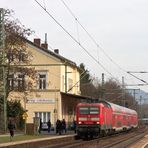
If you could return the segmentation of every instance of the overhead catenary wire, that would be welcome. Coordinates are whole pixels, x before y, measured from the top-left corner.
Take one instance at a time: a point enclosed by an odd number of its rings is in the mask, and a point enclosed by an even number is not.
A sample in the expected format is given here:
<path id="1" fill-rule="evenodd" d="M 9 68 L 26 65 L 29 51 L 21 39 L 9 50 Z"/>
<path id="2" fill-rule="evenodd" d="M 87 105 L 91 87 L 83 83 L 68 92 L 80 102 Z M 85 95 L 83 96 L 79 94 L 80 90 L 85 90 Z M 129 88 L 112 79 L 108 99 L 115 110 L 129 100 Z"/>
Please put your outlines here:
<path id="1" fill-rule="evenodd" d="M 83 73 L 85 73 L 87 70 L 86 71 L 81 69 L 82 71 L 81 75 L 80 74 L 80 78 L 81 76 L 82 75 L 84 74 L 84 75 L 81 79 L 72 86 L 67 92 L 68 92 L 74 87 L 78 84 L 79 81 L 83 79 L 86 74 Z M 50 72 L 48 72 L 58 78 L 60 78 L 62 77 L 54 73 Z M 51 46 L 50 47 L 48 43 L 48 47 L 53 50 L 54 50 Z M 24 26 L 20 21 L 19 22 L 21 26 Z M 36 34 L 34 34 L 35 36 L 39 38 L 40 37 Z M 29 66 L 27 65 L 20 65 L 21 66 Z M 48 66 L 46 64 L 44 65 L 42 65 L 43 66 Z M 43 40 L 40 41 L 45 42 Z M 13 18 L 15 19 L 14 16 Z M 37 66 L 42 66 L 40 65 Z M 43 4 L 45 5 L 45 3 Z M 44 6 L 44 7 L 45 7 L 46 6 Z M 30 64 L 30 66 L 31 66 L 31 65 Z M 34 66 L 35 66 L 35 65 L 34 64 Z M 18 65 L 18 66 L 19 66 L 19 65 Z"/>
<path id="2" fill-rule="evenodd" d="M 95 62 L 100 65 L 103 70 L 104 68 L 105 73 L 106 72 L 115 79 L 117 79 L 102 65 L 97 59 L 96 61 L 95 57 L 90 54 L 84 46 L 82 46 L 82 44 L 78 41 L 74 38 L 76 37 L 73 37 L 60 23 L 46 10 L 48 9 L 46 9 L 36 0 L 35 1 L 48 15 L 61 27 L 64 31 L 65 32 L 80 46 Z"/>
<path id="3" fill-rule="evenodd" d="M 69 88 L 67 92 L 68 92 L 73 89 L 73 87 L 75 87 L 86 75 L 87 74 L 86 72 L 87 72 L 87 70 L 84 71 L 81 73 L 81 75 L 80 75 L 81 78 L 80 78 L 80 80 L 75 83 L 71 88 Z M 82 74 L 83 76 L 81 77 Z M 83 75 L 84 74 L 84 75 Z"/>
<path id="4" fill-rule="evenodd" d="M 114 77 L 100 62 L 96 60 L 94 56 L 88 52 L 88 50 L 83 46 L 81 45 L 83 44 L 79 44 L 81 43 L 74 38 L 76 37 L 73 37 L 60 23 L 46 10 L 48 9 L 46 9 L 36 0 L 35 1 L 48 15 L 61 27 L 64 31 L 65 32 L 80 46 L 95 62 L 100 65 L 103 70 L 104 68 L 104 72 L 105 71 L 110 75 L 113 77 Z"/>
<path id="5" fill-rule="evenodd" d="M 101 50 L 108 59 L 121 70 L 127 74 L 130 74 L 125 70 L 111 58 L 105 51 L 97 42 L 94 38 L 87 30 L 80 22 L 73 12 L 72 11 L 64 1 L 65 0 L 61 0 L 61 1 L 70 13 L 74 18 L 77 23 L 79 24 L 89 37 L 94 43 L 97 47 L 97 48 L 101 49 Z M 142 72 L 145 73 L 147 72 Z"/>
<path id="6" fill-rule="evenodd" d="M 98 48 L 100 48 L 105 55 L 111 62 L 117 66 L 119 66 L 117 67 L 123 71 L 125 71 L 120 65 L 115 62 L 114 63 L 114 59 L 113 61 L 112 59 L 104 50 L 97 42 L 94 38 L 86 29 L 80 22 L 77 17 L 76 17 L 72 11 L 64 1 L 65 0 L 61 0 L 64 5 L 73 17 L 74 17 L 75 21 L 79 22 L 78 23 L 86 33 L 89 37 L 94 43 Z"/>
<path id="7" fill-rule="evenodd" d="M 48 15 L 61 27 L 64 31 L 65 32 L 80 46 L 96 63 L 100 65 L 103 70 L 104 68 L 104 71 L 108 73 L 110 75 L 116 79 L 102 64 L 97 60 L 96 59 L 92 54 L 90 54 L 86 48 L 73 36 L 56 20 L 47 10 L 48 9 L 46 9 L 36 0 L 35 1 Z M 110 57 L 103 49 L 103 47 L 102 49 L 99 45 L 94 39 L 87 31 L 87 30 L 82 26 L 86 31 L 91 38 L 96 42 L 97 47 L 99 47 L 110 60 L 111 62 L 118 66 L 118 68 L 119 68 L 127 74 L 128 74 L 130 73 L 126 73 L 128 72 L 121 67 L 115 62 Z M 78 22 L 78 20 L 75 16 L 75 20 L 77 20 Z M 74 15 L 73 12 L 72 14 Z"/>
<path id="8" fill-rule="evenodd" d="M 126 73 L 128 73 L 132 76 L 139 80 L 148 85 L 148 82 L 144 81 L 146 80 L 141 79 L 138 77 L 134 75 L 129 72 Z"/>

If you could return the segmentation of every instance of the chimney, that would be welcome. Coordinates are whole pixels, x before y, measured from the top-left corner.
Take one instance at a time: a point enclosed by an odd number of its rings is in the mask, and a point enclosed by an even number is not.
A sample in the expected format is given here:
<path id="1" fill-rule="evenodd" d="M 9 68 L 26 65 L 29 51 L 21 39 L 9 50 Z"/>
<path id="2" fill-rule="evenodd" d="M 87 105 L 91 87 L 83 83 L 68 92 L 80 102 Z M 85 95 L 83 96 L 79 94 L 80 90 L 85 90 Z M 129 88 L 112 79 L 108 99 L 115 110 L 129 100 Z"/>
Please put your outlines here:
<path id="1" fill-rule="evenodd" d="M 54 52 L 57 54 L 59 54 L 59 49 L 54 49 Z"/>
<path id="2" fill-rule="evenodd" d="M 46 43 L 42 43 L 41 46 L 42 48 L 47 49 L 48 49 L 48 44 Z"/>
<path id="3" fill-rule="evenodd" d="M 45 33 L 45 42 L 41 44 L 41 47 L 45 49 L 48 49 L 47 37 L 47 33 Z"/>
<path id="4" fill-rule="evenodd" d="M 39 38 L 35 38 L 34 40 L 34 44 L 37 44 L 35 45 L 40 46 L 41 40 Z"/>

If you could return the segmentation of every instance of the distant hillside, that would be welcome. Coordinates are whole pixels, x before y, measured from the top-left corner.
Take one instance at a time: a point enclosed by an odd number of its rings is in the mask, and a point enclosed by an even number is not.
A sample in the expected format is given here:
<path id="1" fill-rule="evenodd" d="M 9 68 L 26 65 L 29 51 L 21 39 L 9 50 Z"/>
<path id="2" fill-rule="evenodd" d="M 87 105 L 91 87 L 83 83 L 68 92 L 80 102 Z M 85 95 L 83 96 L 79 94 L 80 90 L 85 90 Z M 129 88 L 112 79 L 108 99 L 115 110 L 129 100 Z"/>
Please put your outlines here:
<path id="1" fill-rule="evenodd" d="M 148 104 L 148 92 L 146 92 L 141 90 L 137 90 L 135 96 L 135 97 L 139 104 L 140 104 L 140 98 L 141 98 L 141 104 Z M 135 95 L 132 93 L 134 92 L 130 90 L 129 92 L 133 95 Z M 140 97 L 140 96 L 141 96 L 141 97 Z"/>

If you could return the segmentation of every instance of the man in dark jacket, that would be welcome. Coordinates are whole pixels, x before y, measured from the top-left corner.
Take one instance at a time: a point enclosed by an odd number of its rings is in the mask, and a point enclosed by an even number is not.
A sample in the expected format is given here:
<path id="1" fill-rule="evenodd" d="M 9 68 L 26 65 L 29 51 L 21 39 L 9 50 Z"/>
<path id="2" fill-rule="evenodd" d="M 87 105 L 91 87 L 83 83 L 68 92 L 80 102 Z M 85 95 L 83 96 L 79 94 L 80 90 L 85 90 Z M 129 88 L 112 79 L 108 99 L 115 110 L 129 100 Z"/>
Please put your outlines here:
<path id="1" fill-rule="evenodd" d="M 12 122 L 11 119 L 8 124 L 8 127 L 10 135 L 10 139 L 11 141 L 14 136 L 14 132 L 15 126 Z"/>
<path id="2" fill-rule="evenodd" d="M 59 133 L 60 136 L 62 132 L 62 122 L 58 119 L 56 123 L 56 133 Z"/>
<path id="3" fill-rule="evenodd" d="M 76 122 L 77 121 L 73 120 L 73 129 L 76 134 Z"/>
<path id="4" fill-rule="evenodd" d="M 48 129 L 48 133 L 50 133 L 51 125 L 50 118 L 49 121 L 47 123 Z"/>
<path id="5" fill-rule="evenodd" d="M 62 121 L 62 133 L 64 131 L 66 134 L 66 123 L 64 118 Z"/>

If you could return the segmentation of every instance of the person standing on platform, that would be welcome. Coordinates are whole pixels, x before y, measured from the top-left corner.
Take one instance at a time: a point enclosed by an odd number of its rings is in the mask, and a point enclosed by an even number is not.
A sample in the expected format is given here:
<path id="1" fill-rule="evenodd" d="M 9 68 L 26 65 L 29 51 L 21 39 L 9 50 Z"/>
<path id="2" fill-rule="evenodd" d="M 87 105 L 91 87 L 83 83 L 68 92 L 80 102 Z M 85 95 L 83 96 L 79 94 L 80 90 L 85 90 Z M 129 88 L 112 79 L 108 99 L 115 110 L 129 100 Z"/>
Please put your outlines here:
<path id="1" fill-rule="evenodd" d="M 40 117 L 40 122 L 39 129 L 39 133 L 41 133 L 42 127 L 42 119 Z"/>
<path id="2" fill-rule="evenodd" d="M 50 118 L 49 121 L 47 123 L 48 129 L 48 133 L 50 133 L 51 125 Z"/>
<path id="3" fill-rule="evenodd" d="M 11 119 L 8 124 L 8 127 L 10 135 L 10 141 L 12 141 L 12 139 L 14 136 L 14 132 L 15 126 L 12 122 Z"/>
<path id="4" fill-rule="evenodd" d="M 73 129 L 76 134 L 76 122 L 77 121 L 73 120 Z"/>
<path id="5" fill-rule="evenodd" d="M 60 136 L 62 132 L 62 122 L 58 119 L 56 123 L 56 133 L 59 133 Z"/>
<path id="6" fill-rule="evenodd" d="M 64 131 L 66 134 L 66 123 L 64 118 L 62 121 L 62 133 Z"/>

